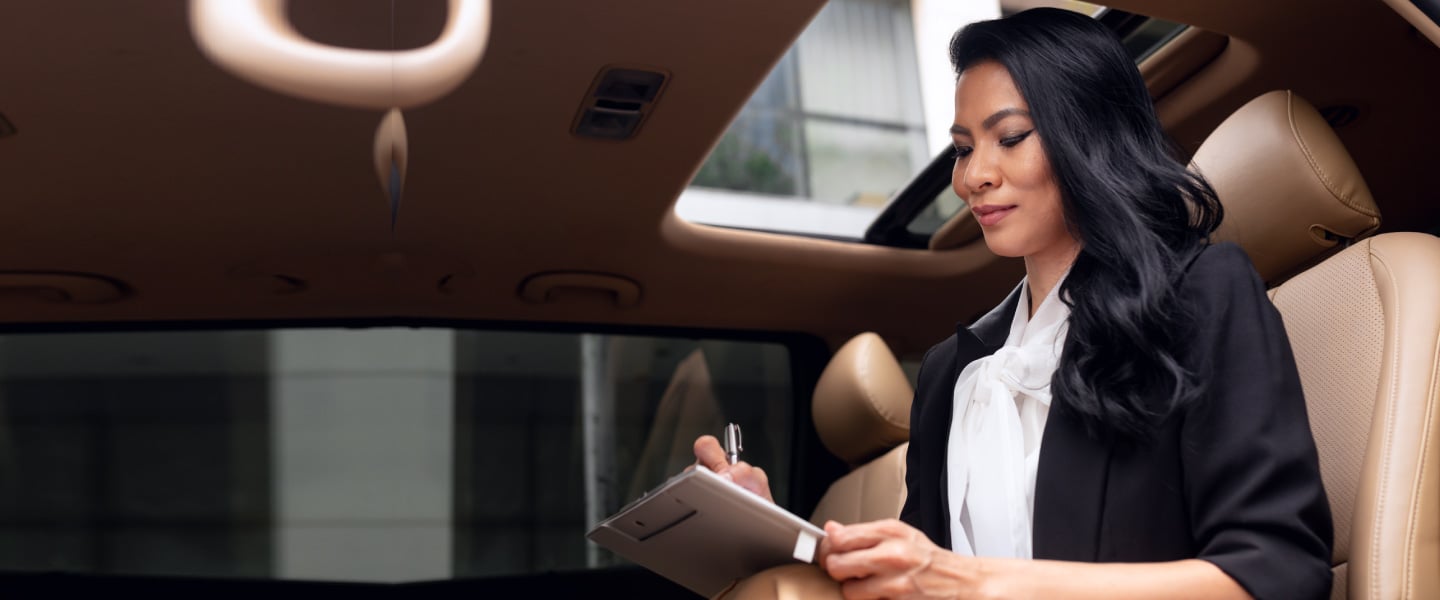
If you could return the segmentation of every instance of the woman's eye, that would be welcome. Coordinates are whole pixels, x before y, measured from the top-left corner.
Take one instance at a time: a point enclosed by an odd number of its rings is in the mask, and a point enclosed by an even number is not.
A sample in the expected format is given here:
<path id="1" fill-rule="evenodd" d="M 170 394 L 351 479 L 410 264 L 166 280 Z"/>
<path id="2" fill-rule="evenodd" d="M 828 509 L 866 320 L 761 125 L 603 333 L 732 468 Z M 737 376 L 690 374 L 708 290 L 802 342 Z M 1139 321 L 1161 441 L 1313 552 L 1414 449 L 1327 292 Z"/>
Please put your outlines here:
<path id="1" fill-rule="evenodd" d="M 1016 135 L 1001 139 L 1000 144 L 1005 147 L 1012 147 L 1018 144 L 1033 133 L 1033 129 L 1017 135 Z"/>
<path id="2" fill-rule="evenodd" d="M 972 153 L 973 149 L 967 146 L 957 146 L 954 150 L 955 155 L 957 159 L 962 159 L 967 158 Z"/>

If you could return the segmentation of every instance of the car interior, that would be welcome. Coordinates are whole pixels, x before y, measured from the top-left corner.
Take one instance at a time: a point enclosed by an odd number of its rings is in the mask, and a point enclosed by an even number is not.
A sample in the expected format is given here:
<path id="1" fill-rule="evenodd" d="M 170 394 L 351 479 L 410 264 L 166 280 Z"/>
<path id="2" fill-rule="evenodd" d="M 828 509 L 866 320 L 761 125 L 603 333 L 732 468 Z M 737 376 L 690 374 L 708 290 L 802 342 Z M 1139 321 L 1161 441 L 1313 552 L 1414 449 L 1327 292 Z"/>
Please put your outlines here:
<path id="1" fill-rule="evenodd" d="M 738 0 L 716 3 L 478 0 L 200 0 L 0 3 L 0 203 L 8 223 L 0 264 L 0 580 L 44 590 L 340 590 L 354 594 L 613 594 L 686 598 L 696 594 L 585 542 L 588 527 L 692 463 L 691 441 L 735 421 L 746 427 L 746 459 L 767 469 L 778 504 L 813 521 L 855 522 L 899 516 L 914 370 L 926 349 L 987 312 L 1021 280 L 1022 264 L 989 253 L 978 226 L 949 190 L 951 148 L 928 143 L 932 118 L 915 91 L 899 94 L 903 117 L 836 113 L 845 96 L 873 92 L 783 79 L 848 82 L 891 66 L 829 67 L 815 57 L 953 33 L 937 0 Z M 1440 120 L 1440 8 L 1436 0 L 1114 0 L 1104 3 L 1000 0 L 993 17 L 1040 5 L 1083 10 L 1114 30 L 1137 60 L 1167 132 L 1217 191 L 1227 214 L 1217 238 L 1245 248 L 1283 317 L 1300 370 L 1335 522 L 1334 598 L 1429 597 L 1440 594 L 1440 431 L 1440 206 L 1428 177 Z M 838 597 L 838 588 L 811 565 L 790 565 L 735 582 L 724 598 Z M 827 182 L 881 170 L 848 157 L 890 143 L 904 175 L 834 202 Z M 293 62 L 253 60 L 264 52 L 223 36 L 248 26 L 309 49 Z M 750 135 L 812 149 L 798 171 L 735 149 Z M 327 52 L 381 65 L 362 77 L 316 67 Z M 948 57 L 910 55 L 908 83 L 923 91 L 928 64 Z M 741 223 L 753 205 L 777 205 L 806 222 L 787 226 L 770 212 Z M 846 127 L 870 136 L 822 148 L 819 141 Z M 741 178 L 757 185 L 729 196 L 716 191 Z M 857 225 L 826 230 L 819 222 L 844 217 Z M 442 50 L 471 54 L 470 62 L 435 57 Z"/>
<path id="2" fill-rule="evenodd" d="M 1229 218 L 1216 237 L 1239 244 L 1253 259 L 1294 345 L 1335 524 L 1334 597 L 1424 597 L 1434 592 L 1436 581 L 1422 567 L 1432 560 L 1423 540 L 1434 537 L 1435 494 L 1426 488 L 1436 475 L 1424 465 L 1431 457 L 1435 364 L 1435 271 L 1440 268 L 1440 240 L 1426 234 L 1399 232 L 1369 237 L 1379 224 L 1379 212 L 1364 179 L 1336 135 L 1312 106 L 1291 91 L 1275 91 L 1254 99 L 1221 124 L 1194 155 L 1195 166 L 1205 172 L 1225 200 Z M 814 419 L 832 452 L 861 465 L 831 486 L 812 519 L 857 522 L 897 516 L 904 499 L 904 435 L 887 432 L 889 444 L 874 439 L 874 432 L 897 428 L 886 415 L 905 414 L 912 391 L 905 380 L 887 376 L 900 367 L 874 334 L 862 334 L 841 348 L 823 374 L 815 396 Z M 781 566 L 738 583 L 725 597 L 744 598 L 840 597 L 837 585 L 810 565 Z M 1336 254 L 1309 231 L 1314 227 L 1354 233 L 1356 242 Z M 1272 222 L 1268 227 L 1251 229 L 1250 224 Z"/>

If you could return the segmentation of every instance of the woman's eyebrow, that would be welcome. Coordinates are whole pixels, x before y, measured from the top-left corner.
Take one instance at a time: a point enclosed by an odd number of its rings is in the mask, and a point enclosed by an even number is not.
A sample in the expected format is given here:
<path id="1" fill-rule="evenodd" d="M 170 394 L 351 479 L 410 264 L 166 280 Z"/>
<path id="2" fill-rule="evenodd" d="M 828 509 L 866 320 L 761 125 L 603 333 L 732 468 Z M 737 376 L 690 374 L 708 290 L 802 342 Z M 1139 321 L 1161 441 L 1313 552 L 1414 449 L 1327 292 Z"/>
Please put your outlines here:
<path id="1" fill-rule="evenodd" d="M 1029 117 L 1029 112 L 1019 108 L 1009 107 L 998 111 L 986 118 L 982 123 L 982 127 L 986 130 L 990 130 L 1001 120 L 1008 116 L 1017 115 Z M 949 132 L 953 135 L 971 135 L 969 129 L 959 125 L 952 125 Z"/>

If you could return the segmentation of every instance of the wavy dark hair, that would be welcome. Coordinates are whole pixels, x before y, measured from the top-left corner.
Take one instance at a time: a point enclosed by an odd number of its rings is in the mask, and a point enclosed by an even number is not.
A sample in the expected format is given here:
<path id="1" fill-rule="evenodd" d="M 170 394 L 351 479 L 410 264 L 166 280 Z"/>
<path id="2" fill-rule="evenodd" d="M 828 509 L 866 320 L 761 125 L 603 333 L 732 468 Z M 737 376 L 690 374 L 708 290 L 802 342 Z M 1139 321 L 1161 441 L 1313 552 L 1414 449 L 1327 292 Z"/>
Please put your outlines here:
<path id="1" fill-rule="evenodd" d="M 1134 442 L 1147 440 L 1167 417 L 1204 393 L 1202 383 L 1180 363 L 1184 345 L 1197 320 L 1186 299 L 1179 296 L 1178 279 L 1190 260 L 1204 247 L 1224 216 L 1214 190 L 1202 176 L 1187 169 L 1178 149 L 1161 126 L 1147 88 L 1134 63 L 1113 33 L 1092 18 L 1060 9 L 1041 8 L 1024 11 L 1007 18 L 970 24 L 955 34 L 949 49 L 957 74 L 982 61 L 996 61 L 1006 69 L 1024 98 L 1059 188 L 1067 227 L 1080 243 L 1080 251 L 1059 292 L 1071 311 L 1069 331 L 1051 384 L 1058 409 L 1078 416 L 1095 438 Z"/>

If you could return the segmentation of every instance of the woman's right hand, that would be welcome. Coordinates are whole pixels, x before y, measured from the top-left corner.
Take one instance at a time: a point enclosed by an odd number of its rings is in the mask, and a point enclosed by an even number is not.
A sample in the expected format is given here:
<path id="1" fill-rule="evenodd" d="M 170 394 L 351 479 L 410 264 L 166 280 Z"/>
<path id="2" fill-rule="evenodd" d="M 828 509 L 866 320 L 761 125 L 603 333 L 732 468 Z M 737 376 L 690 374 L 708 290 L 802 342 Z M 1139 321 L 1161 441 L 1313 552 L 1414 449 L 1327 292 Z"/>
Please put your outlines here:
<path id="1" fill-rule="evenodd" d="M 698 438 L 694 444 L 694 453 L 697 460 L 696 464 L 705 467 L 718 474 L 737 483 L 743 488 L 756 494 L 770 502 L 774 502 L 768 483 L 768 478 L 762 469 L 741 461 L 733 465 L 729 464 L 724 450 L 715 436 L 705 435 Z"/>

